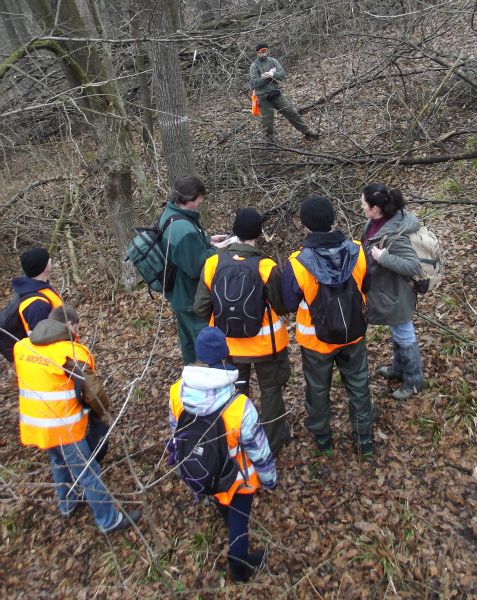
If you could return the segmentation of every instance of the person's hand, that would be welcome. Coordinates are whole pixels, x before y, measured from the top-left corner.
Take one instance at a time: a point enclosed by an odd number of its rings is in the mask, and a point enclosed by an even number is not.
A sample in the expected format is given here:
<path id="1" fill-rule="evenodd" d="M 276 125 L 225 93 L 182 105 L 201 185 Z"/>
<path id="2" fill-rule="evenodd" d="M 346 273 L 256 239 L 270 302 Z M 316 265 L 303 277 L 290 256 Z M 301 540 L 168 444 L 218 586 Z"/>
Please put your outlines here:
<path id="1" fill-rule="evenodd" d="M 230 236 L 227 234 L 215 234 L 217 235 L 212 235 L 210 239 L 212 244 L 223 241 Z"/>
<path id="2" fill-rule="evenodd" d="M 371 254 L 374 260 L 376 260 L 376 262 L 378 262 L 380 257 L 385 251 L 385 249 L 381 249 L 376 246 L 373 246 L 371 250 Z"/>
<path id="3" fill-rule="evenodd" d="M 269 72 L 265 72 L 261 74 L 261 78 L 264 79 L 268 79 L 272 77 L 271 73 Z"/>
<path id="4" fill-rule="evenodd" d="M 270 77 L 273 77 L 274 76 L 276 71 L 276 67 L 274 67 L 269 71 Z"/>
<path id="5" fill-rule="evenodd" d="M 215 243 L 211 242 L 214 247 L 219 248 L 225 248 L 229 246 L 230 244 L 238 242 L 238 240 L 237 236 L 233 236 L 231 237 L 227 237 L 222 241 Z"/>

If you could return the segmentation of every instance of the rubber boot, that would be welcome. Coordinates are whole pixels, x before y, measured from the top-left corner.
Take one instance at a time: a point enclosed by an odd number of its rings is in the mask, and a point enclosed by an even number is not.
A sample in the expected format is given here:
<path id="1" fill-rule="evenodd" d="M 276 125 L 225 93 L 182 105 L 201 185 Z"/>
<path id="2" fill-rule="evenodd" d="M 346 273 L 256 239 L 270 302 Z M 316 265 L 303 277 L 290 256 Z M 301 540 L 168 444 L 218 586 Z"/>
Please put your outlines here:
<path id="1" fill-rule="evenodd" d="M 414 344 L 400 345 L 399 350 L 402 368 L 403 378 L 403 382 L 400 388 L 393 392 L 392 396 L 397 400 L 403 401 L 407 400 L 422 389 L 424 381 L 420 351 L 417 342 L 412 343 Z"/>
<path id="2" fill-rule="evenodd" d="M 320 133 L 310 129 L 304 133 L 304 136 L 305 140 L 309 141 L 315 139 L 319 139 L 320 135 Z"/>
<path id="3" fill-rule="evenodd" d="M 393 356 L 392 363 L 391 367 L 385 366 L 378 368 L 377 373 L 387 379 L 396 379 L 402 381 L 403 378 L 402 373 L 402 369 L 400 353 L 400 347 L 397 343 L 393 341 Z"/>
<path id="4" fill-rule="evenodd" d="M 233 581 L 236 582 L 246 582 L 260 567 L 264 561 L 265 555 L 264 549 L 248 554 L 246 561 L 234 557 L 228 554 L 228 561 L 230 573 Z"/>

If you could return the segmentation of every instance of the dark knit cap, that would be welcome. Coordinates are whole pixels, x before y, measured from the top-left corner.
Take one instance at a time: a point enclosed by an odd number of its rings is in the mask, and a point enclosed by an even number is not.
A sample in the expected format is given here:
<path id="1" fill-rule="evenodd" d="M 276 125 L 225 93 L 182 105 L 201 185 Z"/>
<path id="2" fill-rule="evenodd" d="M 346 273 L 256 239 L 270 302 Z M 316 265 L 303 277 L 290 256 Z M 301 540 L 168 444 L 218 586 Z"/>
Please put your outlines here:
<path id="1" fill-rule="evenodd" d="M 21 266 L 26 276 L 31 277 L 35 277 L 41 274 L 45 269 L 49 260 L 49 255 L 46 249 L 39 247 L 35 247 L 21 254 Z"/>
<path id="2" fill-rule="evenodd" d="M 233 226 L 233 232 L 240 240 L 254 240 L 260 237 L 262 233 L 263 216 L 253 207 L 250 207 L 241 209 L 237 212 Z"/>
<path id="3" fill-rule="evenodd" d="M 316 195 L 311 195 L 302 203 L 300 214 L 302 224 L 311 231 L 316 232 L 326 232 L 330 231 L 334 223 L 334 219 L 335 217 L 333 207 L 330 200 L 325 197 L 320 197 Z"/>
<path id="4" fill-rule="evenodd" d="M 226 342 L 226 337 L 222 330 L 214 327 L 205 327 L 200 332 L 196 339 L 195 346 L 196 355 L 199 360 L 210 366 L 219 363 L 227 358 L 229 353 L 229 349 Z"/>
<path id="5" fill-rule="evenodd" d="M 260 43 L 256 45 L 256 52 L 257 52 L 261 49 L 265 48 L 269 49 L 269 44 L 267 43 Z"/>

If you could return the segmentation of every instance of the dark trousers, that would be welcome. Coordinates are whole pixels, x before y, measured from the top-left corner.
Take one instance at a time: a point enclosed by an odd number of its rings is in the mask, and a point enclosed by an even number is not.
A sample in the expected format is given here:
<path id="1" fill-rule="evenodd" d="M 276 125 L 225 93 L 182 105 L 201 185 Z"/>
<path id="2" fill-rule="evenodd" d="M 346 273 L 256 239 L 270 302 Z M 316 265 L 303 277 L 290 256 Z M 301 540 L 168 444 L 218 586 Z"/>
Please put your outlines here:
<path id="1" fill-rule="evenodd" d="M 327 437 L 331 435 L 330 418 L 331 420 L 330 393 L 333 365 L 336 364 L 348 394 L 349 404 L 349 415 L 352 431 L 359 436 L 369 435 L 376 416 L 376 410 L 369 394 L 367 353 L 364 339 L 357 343 L 340 348 L 328 354 L 324 354 L 301 347 L 304 375 L 306 383 L 306 395 L 305 406 L 308 414 L 306 425 L 309 431 L 316 435 Z"/>
<path id="2" fill-rule="evenodd" d="M 245 380 L 246 384 L 237 384 L 237 389 L 248 396 L 249 390 L 249 385 L 252 363 L 254 367 L 261 393 L 261 420 L 272 452 L 276 453 L 290 437 L 290 426 L 284 415 L 286 411 L 283 396 L 283 387 L 291 374 L 287 349 L 277 354 L 276 359 L 271 359 L 264 362 L 248 363 L 236 363 L 232 358 L 231 362 L 239 371 L 239 381 Z"/>
<path id="3" fill-rule="evenodd" d="M 271 136 L 274 132 L 274 111 L 276 110 L 281 114 L 299 131 L 305 135 L 309 130 L 303 119 L 297 110 L 284 94 L 281 93 L 280 95 L 272 99 L 262 98 L 259 99 L 259 104 L 261 115 L 261 123 L 266 136 Z"/>
<path id="4" fill-rule="evenodd" d="M 202 329 L 207 326 L 207 322 L 201 319 L 191 310 L 184 310 L 175 312 L 177 320 L 179 341 L 183 359 L 185 365 L 196 363 L 195 344 L 196 338 Z"/>
<path id="5" fill-rule="evenodd" d="M 248 556 L 249 534 L 248 536 L 249 521 L 253 500 L 254 494 L 244 494 L 236 493 L 233 498 L 231 504 L 227 506 L 217 503 L 218 509 L 228 528 L 229 534 L 229 557 L 237 559 L 241 561 L 246 561 Z"/>
<path id="6" fill-rule="evenodd" d="M 86 440 L 90 448 L 92 453 L 96 450 L 97 446 L 100 445 L 109 429 L 108 425 L 105 423 L 91 411 L 89 415 L 86 436 Z M 95 458 L 99 465 L 107 453 L 109 444 L 109 438 L 108 438 L 96 455 Z"/>

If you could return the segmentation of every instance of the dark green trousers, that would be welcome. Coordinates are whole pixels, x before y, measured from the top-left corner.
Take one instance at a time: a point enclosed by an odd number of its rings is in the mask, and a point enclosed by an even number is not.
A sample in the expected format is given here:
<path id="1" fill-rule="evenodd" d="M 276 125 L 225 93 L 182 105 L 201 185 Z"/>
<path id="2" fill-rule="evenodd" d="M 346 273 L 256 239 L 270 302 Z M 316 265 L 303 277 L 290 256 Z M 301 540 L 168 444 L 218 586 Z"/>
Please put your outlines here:
<path id="1" fill-rule="evenodd" d="M 368 366 L 366 346 L 364 339 L 357 343 L 340 348 L 328 354 L 324 354 L 301 347 L 304 375 L 306 383 L 306 393 L 305 406 L 308 414 L 306 425 L 309 431 L 316 435 L 326 437 L 331 435 L 330 418 L 331 420 L 330 393 L 333 365 L 336 364 L 347 392 L 349 401 L 349 415 L 352 431 L 360 436 L 371 433 L 372 425 L 376 417 L 376 410 L 370 397 L 368 383 Z"/>
<path id="2" fill-rule="evenodd" d="M 272 136 L 274 131 L 274 111 L 276 110 L 282 115 L 299 131 L 304 134 L 308 133 L 310 129 L 305 123 L 303 119 L 297 110 L 284 94 L 281 93 L 280 95 L 273 99 L 261 98 L 259 100 L 259 104 L 261 115 L 261 121 L 265 136 Z"/>
<path id="3" fill-rule="evenodd" d="M 207 326 L 207 322 L 201 319 L 191 310 L 182 310 L 175 313 L 177 321 L 179 341 L 183 359 L 185 365 L 196 363 L 195 344 L 195 340 L 202 329 Z"/>
<path id="4" fill-rule="evenodd" d="M 232 364 L 239 370 L 239 381 L 245 380 L 245 384 L 237 384 L 237 389 L 248 395 L 252 363 L 254 367 L 261 393 L 261 419 L 272 453 L 276 453 L 290 437 L 290 425 L 284 415 L 286 411 L 283 396 L 283 388 L 290 375 L 290 368 L 287 349 L 277 354 L 276 360 L 269 359 L 265 362 L 245 363 L 238 363 L 231 359 Z"/>

